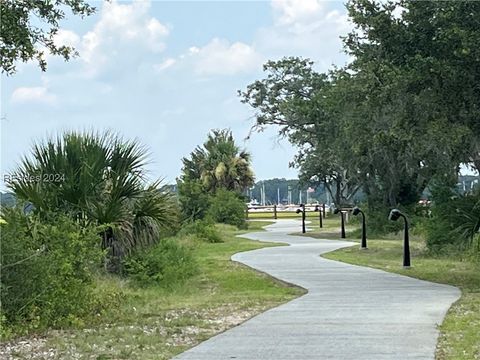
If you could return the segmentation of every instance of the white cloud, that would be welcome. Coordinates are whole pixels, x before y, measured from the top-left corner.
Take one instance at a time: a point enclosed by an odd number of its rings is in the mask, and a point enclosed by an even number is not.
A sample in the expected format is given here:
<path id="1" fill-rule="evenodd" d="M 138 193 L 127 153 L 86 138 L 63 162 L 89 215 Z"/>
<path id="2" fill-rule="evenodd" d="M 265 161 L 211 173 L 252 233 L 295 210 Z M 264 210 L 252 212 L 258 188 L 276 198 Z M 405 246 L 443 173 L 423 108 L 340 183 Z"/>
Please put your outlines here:
<path id="1" fill-rule="evenodd" d="M 56 95 L 49 92 L 48 88 L 44 86 L 37 87 L 20 87 L 15 89 L 12 94 L 11 98 L 12 102 L 20 104 L 25 103 L 42 103 L 50 105 L 54 105 L 57 101 Z"/>
<path id="2" fill-rule="evenodd" d="M 54 42 L 56 46 L 68 46 L 77 47 L 80 41 L 80 37 L 74 32 L 69 30 L 61 29 L 60 29 L 56 35 L 54 37 Z"/>
<path id="3" fill-rule="evenodd" d="M 328 70 L 332 64 L 342 65 L 348 61 L 347 57 L 342 51 L 342 42 L 339 36 L 346 35 L 352 28 L 346 13 L 338 10 L 330 3 L 320 0 L 271 0 L 271 7 L 273 15 L 273 22 L 270 26 L 258 29 L 252 41 L 248 43 L 242 42 L 233 42 L 215 37 L 203 47 L 193 46 L 177 59 L 189 64 L 198 75 L 235 75 L 241 73 L 249 73 L 261 69 L 260 65 L 267 59 L 275 59 L 286 56 L 297 56 L 308 57 L 315 61 L 317 70 L 322 71 Z M 159 70 L 171 64 L 163 63 L 155 67 Z"/>
<path id="4" fill-rule="evenodd" d="M 241 42 L 237 42 L 230 44 L 228 41 L 215 38 L 202 48 L 194 47 L 189 48 L 189 55 L 192 56 L 195 63 L 195 71 L 201 75 L 231 75 L 253 71 L 260 67 L 263 57 L 251 46 Z"/>
<path id="5" fill-rule="evenodd" d="M 153 67 L 155 71 L 160 72 L 161 72 L 169 68 L 175 64 L 176 62 L 176 60 L 172 58 L 168 58 L 162 62 L 158 64 L 154 64 Z"/>
<path id="6" fill-rule="evenodd" d="M 197 47 L 194 46 L 189 48 L 189 53 L 194 54 L 199 53 L 200 49 Z"/>
<path id="7" fill-rule="evenodd" d="M 346 35 L 352 28 L 346 13 L 335 9 L 332 3 L 316 0 L 272 0 L 271 4 L 274 20 L 273 25 L 259 29 L 255 38 L 255 47 L 272 59 L 288 56 L 297 56 L 308 57 L 315 61 L 317 71 L 326 71 L 333 64 L 341 65 L 347 61 L 347 57 L 342 51 L 342 42 L 339 36 Z"/>
<path id="8" fill-rule="evenodd" d="M 272 0 L 271 4 L 274 12 L 275 23 L 278 25 L 288 25 L 300 22 L 306 22 L 314 20 L 317 15 L 325 9 L 324 3 L 320 0 Z"/>
<path id="9" fill-rule="evenodd" d="M 273 10 L 275 27 L 281 28 L 297 35 L 320 31 L 326 34 L 328 34 L 334 31 L 341 35 L 341 32 L 352 28 L 348 21 L 348 17 L 346 13 L 341 13 L 336 10 L 329 10 L 326 2 L 319 0 L 272 0 L 271 5 Z"/>
<path id="10" fill-rule="evenodd" d="M 235 75 L 241 73 L 250 73 L 261 68 L 261 64 L 267 59 L 275 59 L 286 56 L 297 56 L 308 57 L 315 61 L 317 71 L 326 71 L 334 64 L 341 65 L 347 62 L 348 58 L 342 51 L 342 42 L 339 36 L 346 35 L 352 28 L 346 13 L 335 9 L 331 4 L 321 0 L 271 0 L 271 6 L 273 17 L 273 25 L 258 29 L 251 43 L 239 42 L 230 42 L 224 39 L 214 38 L 206 45 L 202 47 L 194 46 L 190 47 L 187 52 L 179 57 L 180 60 L 188 61 L 198 75 Z"/>
<path id="11" fill-rule="evenodd" d="M 150 1 L 137 0 L 125 5 L 114 0 L 104 3 L 101 11 L 100 18 L 92 30 L 88 32 L 81 38 L 80 55 L 87 65 L 90 75 L 96 75 L 103 70 L 111 70 L 111 68 L 135 70 L 131 66 L 139 66 L 147 54 L 151 56 L 162 52 L 165 48 L 165 39 L 169 34 L 170 30 L 158 20 L 149 15 Z"/>

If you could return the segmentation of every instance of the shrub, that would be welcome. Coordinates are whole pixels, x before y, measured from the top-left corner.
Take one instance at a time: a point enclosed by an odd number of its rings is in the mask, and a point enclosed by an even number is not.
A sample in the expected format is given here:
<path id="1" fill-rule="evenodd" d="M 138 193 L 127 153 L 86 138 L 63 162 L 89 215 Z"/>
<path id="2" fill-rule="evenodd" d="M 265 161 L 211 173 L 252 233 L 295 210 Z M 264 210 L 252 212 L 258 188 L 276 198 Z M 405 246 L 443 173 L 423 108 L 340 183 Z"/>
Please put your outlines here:
<path id="1" fill-rule="evenodd" d="M 401 231 L 403 228 L 403 221 L 389 221 L 388 218 L 391 209 L 386 207 L 380 207 L 382 208 L 370 209 L 366 209 L 366 219 L 368 228 L 368 232 L 370 236 L 379 236 L 384 235 L 390 233 L 395 233 Z"/>
<path id="2" fill-rule="evenodd" d="M 445 188 L 437 188 L 432 191 L 434 201 L 431 210 L 432 211 L 431 218 L 426 227 L 426 233 L 427 245 L 429 249 L 434 252 L 463 252 L 475 247 L 475 238 L 480 226 L 480 192 L 464 195 L 454 193 L 451 189 Z"/>
<path id="3" fill-rule="evenodd" d="M 101 240 L 103 249 L 108 250 L 108 269 L 115 272 L 120 258 L 136 249 L 152 244 L 159 239 L 162 232 L 178 230 L 179 209 L 170 192 L 158 181 L 147 185 L 145 175 L 148 152 L 137 140 L 129 141 L 114 133 L 108 132 L 101 133 L 69 131 L 33 145 L 30 156 L 24 157 L 19 167 L 15 170 L 7 184 L 17 198 L 31 203 L 39 214 L 54 212 L 69 214 L 72 219 L 84 224 L 104 225 Z"/>
<path id="4" fill-rule="evenodd" d="M 184 246 L 178 243 L 175 238 L 167 238 L 159 240 L 161 241 L 152 247 L 140 251 L 128 257 L 123 261 L 124 265 L 125 273 L 136 283 L 141 286 L 157 285 L 167 288 L 172 288 L 182 283 L 187 279 L 196 273 L 197 269 L 196 263 L 191 252 Z"/>
<path id="5" fill-rule="evenodd" d="M 182 214 L 184 220 L 194 221 L 199 219 L 203 219 L 208 208 L 208 201 L 209 195 L 203 188 L 199 180 L 185 180 L 183 181 L 177 180 L 178 194 L 178 198 Z"/>
<path id="6" fill-rule="evenodd" d="M 206 220 L 196 220 L 198 221 L 188 223 L 182 227 L 182 229 L 178 235 L 192 235 L 200 240 L 211 243 L 218 243 L 223 242 L 220 234 L 213 223 Z"/>
<path id="7" fill-rule="evenodd" d="M 35 215 L 24 216 L 18 209 L 5 210 L 3 217 L 6 223 L 1 224 L 1 300 L 2 307 L 0 316 L 2 323 L 24 333 L 30 330 L 45 328 L 49 326 L 63 326 L 77 323 L 90 313 L 95 302 L 93 291 L 93 270 L 101 262 L 103 254 L 99 247 L 97 229 L 82 228 L 64 215 L 55 215 L 46 220 L 41 220 Z"/>
<path id="8" fill-rule="evenodd" d="M 207 216 L 216 222 L 234 225 L 240 228 L 246 228 L 245 203 L 239 194 L 220 188 L 210 200 L 210 205 L 207 214 Z"/>

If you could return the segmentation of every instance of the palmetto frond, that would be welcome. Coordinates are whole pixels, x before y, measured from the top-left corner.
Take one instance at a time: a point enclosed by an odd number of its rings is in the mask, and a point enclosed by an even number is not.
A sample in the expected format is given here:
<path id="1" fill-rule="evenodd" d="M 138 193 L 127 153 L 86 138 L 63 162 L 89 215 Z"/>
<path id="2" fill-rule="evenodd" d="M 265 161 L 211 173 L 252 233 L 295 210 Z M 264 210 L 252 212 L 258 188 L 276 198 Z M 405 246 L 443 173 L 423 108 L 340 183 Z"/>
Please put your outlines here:
<path id="1" fill-rule="evenodd" d="M 183 158 L 183 175 L 180 180 L 185 181 L 199 179 L 207 192 L 214 192 L 220 188 L 236 191 L 241 191 L 254 184 L 254 177 L 253 172 L 250 166 L 251 159 L 249 153 L 241 149 L 236 145 L 231 131 L 227 129 L 211 131 L 202 147 L 197 147 L 192 153 L 190 159 Z"/>
<path id="2" fill-rule="evenodd" d="M 455 230 L 456 233 L 460 234 L 463 238 L 467 239 L 471 243 L 467 245 L 469 245 L 474 241 L 474 237 L 479 234 L 480 230 L 480 200 L 473 207 L 466 203 L 461 207 L 457 207 L 456 211 L 462 218 L 462 220 Z M 478 194 L 477 197 L 478 200 Z"/>
<path id="3" fill-rule="evenodd" d="M 114 254 L 126 254 L 137 246 L 149 244 L 158 240 L 161 229 L 173 226 L 177 223 L 175 204 L 170 195 L 162 190 L 160 181 L 147 187 L 144 170 L 147 157 L 147 151 L 135 141 L 126 141 L 111 132 L 100 133 L 86 132 L 68 132 L 41 143 L 35 144 L 29 157 L 25 157 L 15 173 L 17 177 L 8 184 L 21 200 L 32 203 L 38 212 L 58 211 L 65 212 L 85 224 L 91 223 L 108 225 L 110 230 L 102 234 L 102 245 L 112 249 Z"/>

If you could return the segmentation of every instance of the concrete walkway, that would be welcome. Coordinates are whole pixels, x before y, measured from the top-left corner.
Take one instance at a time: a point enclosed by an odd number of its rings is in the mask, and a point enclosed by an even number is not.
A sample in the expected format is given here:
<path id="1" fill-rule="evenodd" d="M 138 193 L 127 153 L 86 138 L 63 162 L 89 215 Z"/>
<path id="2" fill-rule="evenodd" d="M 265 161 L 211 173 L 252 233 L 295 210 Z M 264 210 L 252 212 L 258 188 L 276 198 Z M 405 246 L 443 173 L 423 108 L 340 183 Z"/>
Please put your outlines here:
<path id="1" fill-rule="evenodd" d="M 308 294 L 261 314 L 242 324 L 210 339 L 180 355 L 177 359 L 211 360 L 223 359 L 264 360 L 350 359 L 381 360 L 434 359 L 435 348 L 438 335 L 437 325 L 441 323 L 447 310 L 460 296 L 460 291 L 454 287 L 436 284 L 368 268 L 350 265 L 321 258 L 319 254 L 358 244 L 331 240 L 323 240 L 287 235 L 300 230 L 299 222 L 295 220 L 280 220 L 266 228 L 267 232 L 251 233 L 243 236 L 255 240 L 289 243 L 291 246 L 267 248 L 236 254 L 231 258 L 275 277 L 308 289 Z"/>

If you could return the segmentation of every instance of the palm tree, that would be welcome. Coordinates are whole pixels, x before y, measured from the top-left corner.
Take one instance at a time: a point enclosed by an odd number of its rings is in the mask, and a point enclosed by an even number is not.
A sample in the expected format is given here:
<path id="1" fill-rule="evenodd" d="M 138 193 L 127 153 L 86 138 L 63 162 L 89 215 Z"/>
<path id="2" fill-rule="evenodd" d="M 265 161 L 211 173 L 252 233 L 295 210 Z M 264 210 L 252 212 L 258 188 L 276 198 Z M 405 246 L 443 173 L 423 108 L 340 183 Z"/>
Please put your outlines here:
<path id="1" fill-rule="evenodd" d="M 183 158 L 182 176 L 177 180 L 179 200 L 184 218 L 194 220 L 203 218 L 208 208 L 209 196 L 219 189 L 224 189 L 239 193 L 254 184 L 254 175 L 250 166 L 251 162 L 250 154 L 236 146 L 231 130 L 214 130 L 208 134 L 208 138 L 204 144 L 195 148 L 189 158 Z"/>
<path id="2" fill-rule="evenodd" d="M 8 185 L 15 193 L 19 199 L 30 202 L 38 213 L 65 212 L 84 226 L 93 225 L 102 225 L 101 242 L 103 248 L 109 250 L 111 257 L 121 257 L 138 247 L 145 246 L 158 240 L 161 230 L 174 227 L 177 223 L 177 210 L 171 195 L 163 189 L 159 180 L 151 185 L 146 185 L 145 168 L 147 156 L 146 150 L 135 141 L 126 141 L 111 132 L 101 134 L 89 132 L 67 132 L 44 142 L 35 144 L 29 157 L 24 157 L 21 164 L 11 177 L 13 179 Z"/>
<path id="3" fill-rule="evenodd" d="M 197 148 L 195 153 L 200 161 L 200 178 L 206 190 L 210 192 L 214 192 L 220 188 L 226 189 L 232 191 L 240 192 L 254 183 L 254 175 L 250 165 L 251 159 L 250 154 L 236 145 L 231 130 L 214 130 L 209 134 L 207 139 L 202 148 Z"/>

